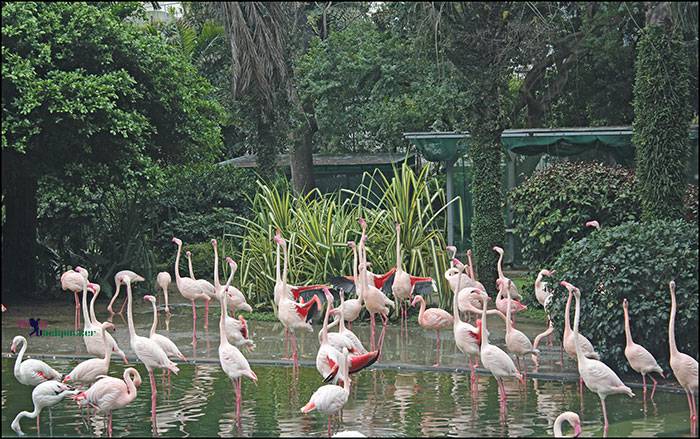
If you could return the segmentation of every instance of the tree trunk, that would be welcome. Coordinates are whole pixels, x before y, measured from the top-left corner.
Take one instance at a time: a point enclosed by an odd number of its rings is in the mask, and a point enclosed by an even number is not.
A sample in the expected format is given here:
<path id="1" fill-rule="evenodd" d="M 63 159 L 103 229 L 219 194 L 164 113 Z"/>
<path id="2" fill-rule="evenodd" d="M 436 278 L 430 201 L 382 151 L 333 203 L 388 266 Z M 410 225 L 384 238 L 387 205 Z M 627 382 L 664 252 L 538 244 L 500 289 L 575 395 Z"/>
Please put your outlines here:
<path id="1" fill-rule="evenodd" d="M 37 177 L 32 173 L 26 156 L 3 150 L 2 159 L 2 169 L 3 175 L 2 182 L 6 220 L 3 227 L 2 240 L 2 290 L 3 300 L 22 297 L 27 293 L 33 294 L 36 288 L 35 269 L 35 257 L 37 230 Z"/>
<path id="2" fill-rule="evenodd" d="M 293 188 L 296 193 L 301 195 L 306 193 L 315 188 L 315 181 L 313 169 L 313 161 L 312 157 L 313 151 L 313 132 L 307 124 L 303 130 L 303 132 L 294 146 L 290 154 L 291 165 L 292 183 Z"/>
<path id="3" fill-rule="evenodd" d="M 276 169 L 277 149 L 275 143 L 275 139 L 272 133 L 272 128 L 268 118 L 264 116 L 261 111 L 257 118 L 257 127 L 258 147 L 256 153 L 256 160 L 258 173 L 262 176 L 268 178 L 272 177 L 275 173 Z"/>

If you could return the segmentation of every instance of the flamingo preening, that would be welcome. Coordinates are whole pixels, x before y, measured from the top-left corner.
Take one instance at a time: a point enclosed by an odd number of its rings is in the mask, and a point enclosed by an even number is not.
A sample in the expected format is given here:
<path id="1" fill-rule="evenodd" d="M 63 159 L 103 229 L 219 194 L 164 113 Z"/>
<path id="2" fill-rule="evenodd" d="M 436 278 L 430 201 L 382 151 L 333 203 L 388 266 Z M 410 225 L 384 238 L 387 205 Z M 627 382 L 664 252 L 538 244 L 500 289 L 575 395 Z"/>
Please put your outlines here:
<path id="1" fill-rule="evenodd" d="M 626 298 L 623 301 L 624 321 L 626 340 L 625 355 L 632 369 L 641 374 L 643 379 L 643 397 L 646 398 L 647 389 L 646 386 L 646 374 L 649 374 L 653 382 L 651 398 L 653 400 L 657 382 L 651 374 L 653 372 L 660 374 L 664 379 L 663 371 L 652 354 L 641 345 L 634 343 L 631 333 L 628 306 L 628 302 Z"/>
<path id="2" fill-rule="evenodd" d="M 255 344 L 249 337 L 250 332 L 246 321 L 242 315 L 239 315 L 237 319 L 227 315 L 225 317 L 225 331 L 229 341 L 239 348 L 244 346 L 249 351 L 255 350 Z M 217 290 L 217 298 L 219 294 L 225 294 L 228 296 L 227 300 L 228 300 L 227 304 L 231 305 L 231 299 L 230 284 L 232 280 L 237 266 L 233 260 L 228 256 L 226 260 L 230 267 L 230 273 L 226 283 L 221 290 Z"/>
<path id="3" fill-rule="evenodd" d="M 579 437 L 582 432 L 580 417 L 576 413 L 569 411 L 560 414 L 556 419 L 554 423 L 553 429 L 554 433 L 554 437 L 559 438 L 565 437 L 562 431 L 562 424 L 567 421 L 574 429 L 573 437 Z"/>
<path id="4" fill-rule="evenodd" d="M 630 397 L 636 396 L 607 365 L 598 360 L 588 358 L 582 350 L 578 332 L 580 316 L 580 293 L 578 289 L 568 282 L 562 281 L 561 284 L 574 295 L 576 301 L 573 334 L 579 373 L 587 388 L 599 396 L 604 417 L 604 431 L 607 432 L 608 428 L 608 421 L 605 400 L 608 395 L 622 393 L 626 394 Z"/>
<path id="5" fill-rule="evenodd" d="M 307 404 L 302 407 L 300 411 L 305 414 L 315 410 L 328 415 L 328 436 L 331 437 L 331 417 L 342 409 L 347 402 L 349 395 L 351 381 L 348 371 L 348 351 L 345 347 L 339 359 L 339 369 L 343 382 L 342 386 L 330 384 L 319 387 L 312 395 Z"/>
<path id="6" fill-rule="evenodd" d="M 196 311 L 195 300 L 203 300 L 207 301 L 211 299 L 208 295 L 201 291 L 201 287 L 196 280 L 190 277 L 181 277 L 179 273 L 179 264 L 182 245 L 182 241 L 174 236 L 171 241 L 176 244 L 178 248 L 175 264 L 176 285 L 183 297 L 192 303 L 193 322 L 192 344 L 196 345 Z"/>
<path id="7" fill-rule="evenodd" d="M 23 361 L 23 357 L 27 347 L 27 341 L 25 337 L 19 335 L 14 337 L 10 349 L 12 353 L 16 353 L 17 346 L 21 344 L 22 346 L 16 358 L 14 369 L 14 376 L 21 384 L 35 386 L 49 380 L 61 380 L 62 375 L 43 361 L 35 359 L 27 359 Z"/>
<path id="8" fill-rule="evenodd" d="M 112 411 L 124 407 L 136 399 L 137 395 L 137 388 L 140 387 L 142 381 L 139 373 L 135 368 L 130 367 L 123 371 L 123 380 L 121 379 L 106 376 L 99 379 L 86 391 L 79 393 L 73 397 L 80 406 L 85 406 L 92 407 L 108 416 L 108 437 L 112 437 Z"/>
<path id="9" fill-rule="evenodd" d="M 53 380 L 51 381 L 46 381 L 37 385 L 32 392 L 32 398 L 34 409 L 32 412 L 24 411 L 20 412 L 14 419 L 11 424 L 11 428 L 19 435 L 24 435 L 21 429 L 20 420 L 25 417 L 32 418 L 36 418 L 37 436 L 40 436 L 40 413 L 45 408 L 50 408 L 58 404 L 66 397 L 79 393 L 65 384 Z"/>
<path id="10" fill-rule="evenodd" d="M 80 363 L 62 379 L 64 383 L 70 382 L 84 384 L 91 384 L 97 380 L 99 376 L 108 374 L 112 349 L 105 349 L 104 358 L 94 358 L 86 360 Z M 106 338 L 107 330 L 114 329 L 114 325 L 109 322 L 103 322 L 101 326 L 103 345 L 109 346 Z"/>
<path id="11" fill-rule="evenodd" d="M 691 430 L 694 434 L 697 418 L 697 414 L 695 402 L 695 396 L 698 392 L 698 362 L 692 357 L 679 351 L 676 346 L 675 335 L 676 295 L 675 294 L 676 286 L 675 281 L 671 280 L 669 284 L 671 299 L 671 307 L 668 332 L 670 357 L 670 365 L 676 378 L 685 391 L 687 395 L 690 413 Z"/>

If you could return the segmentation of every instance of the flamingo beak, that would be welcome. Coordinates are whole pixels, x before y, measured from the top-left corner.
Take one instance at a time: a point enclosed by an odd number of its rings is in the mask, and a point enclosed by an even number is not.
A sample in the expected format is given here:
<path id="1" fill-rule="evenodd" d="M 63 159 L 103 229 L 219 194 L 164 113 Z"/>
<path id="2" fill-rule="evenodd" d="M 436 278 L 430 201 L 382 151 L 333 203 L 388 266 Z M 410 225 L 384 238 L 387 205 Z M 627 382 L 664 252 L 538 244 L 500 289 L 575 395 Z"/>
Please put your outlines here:
<path id="1" fill-rule="evenodd" d="M 13 343 L 11 346 L 11 349 L 10 349 L 13 354 L 16 353 L 16 347 Z"/>
<path id="2" fill-rule="evenodd" d="M 576 424 L 574 427 L 574 437 L 578 437 L 581 435 L 582 431 L 582 429 L 580 423 L 576 423 Z"/>

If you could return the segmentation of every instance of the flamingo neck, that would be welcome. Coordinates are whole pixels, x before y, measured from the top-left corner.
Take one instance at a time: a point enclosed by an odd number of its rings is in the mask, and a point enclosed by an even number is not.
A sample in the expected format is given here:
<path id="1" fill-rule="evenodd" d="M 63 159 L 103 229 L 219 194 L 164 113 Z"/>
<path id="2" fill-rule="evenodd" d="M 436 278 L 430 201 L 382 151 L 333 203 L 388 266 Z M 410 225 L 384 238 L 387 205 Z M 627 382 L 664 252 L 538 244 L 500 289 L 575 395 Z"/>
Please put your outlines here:
<path id="1" fill-rule="evenodd" d="M 349 394 L 350 388 L 350 378 L 348 372 L 348 354 L 344 353 L 341 353 L 341 361 L 340 368 L 339 372 L 343 378 L 343 388 L 346 393 Z"/>
<path id="2" fill-rule="evenodd" d="M 282 245 L 283 259 L 283 264 L 282 281 L 285 286 L 285 290 L 286 290 L 288 271 L 288 254 L 287 250 L 286 243 Z"/>
<path id="3" fill-rule="evenodd" d="M 135 395 L 131 398 L 135 398 L 136 392 L 136 387 L 131 377 L 132 373 L 133 373 L 131 368 L 130 368 L 126 370 L 125 371 L 123 375 L 123 380 L 124 380 L 127 387 L 127 393 L 130 395 Z"/>
<path id="4" fill-rule="evenodd" d="M 357 297 L 361 300 L 361 293 L 362 293 L 360 289 L 358 275 L 358 260 L 357 251 L 356 247 L 353 247 L 353 278 L 355 279 L 356 293 Z"/>
<path id="5" fill-rule="evenodd" d="M 469 270 L 469 277 L 474 280 L 476 280 L 473 268 L 472 258 L 471 254 L 471 250 L 470 249 L 467 253 L 468 262 Z"/>
<path id="6" fill-rule="evenodd" d="M 19 375 L 21 366 L 21 362 L 23 361 L 23 356 L 27 348 L 27 342 L 26 338 L 22 337 L 21 336 L 20 344 L 21 342 L 22 346 L 17 356 L 14 368 L 14 373 L 15 375 Z"/>
<path id="7" fill-rule="evenodd" d="M 327 304 L 326 309 L 326 311 L 324 316 L 324 320 L 320 338 L 320 343 L 322 344 L 327 343 L 328 335 L 328 322 L 330 313 L 331 305 L 331 304 L 326 297 Z M 339 319 L 342 320 L 342 314 Z"/>
<path id="8" fill-rule="evenodd" d="M 94 307 L 96 300 L 97 297 L 99 293 L 100 292 L 96 291 L 93 294 L 93 296 L 90 302 L 90 317 L 93 324 L 94 325 L 98 325 L 101 324 L 97 321 L 95 312 Z"/>
<path id="9" fill-rule="evenodd" d="M 564 417 L 560 416 L 556 418 L 553 428 L 554 436 L 557 437 L 563 437 L 562 426 L 564 419 Z"/>
<path id="10" fill-rule="evenodd" d="M 342 312 L 339 315 L 339 333 L 343 333 L 345 331 L 344 318 L 343 314 Z M 341 312 L 343 309 L 344 307 L 344 292 L 340 294 L 340 308 Z"/>
<path id="11" fill-rule="evenodd" d="M 453 299 L 453 320 L 454 326 L 457 326 L 460 322 L 461 324 L 461 320 L 459 316 L 458 303 L 458 297 L 460 290 L 458 289 L 454 292 Z"/>
<path id="12" fill-rule="evenodd" d="M 506 334 L 510 333 L 512 329 L 511 316 L 511 311 L 512 303 L 510 289 L 507 285 L 505 285 L 507 297 L 506 318 Z M 505 283 L 500 284 L 503 286 L 504 284 Z"/>
<path id="13" fill-rule="evenodd" d="M 103 345 L 105 346 L 105 350 L 104 363 L 108 366 L 111 358 L 111 354 L 112 350 L 109 346 L 107 339 L 106 333 L 107 329 L 103 327 L 102 328 L 102 337 Z"/>
<path id="14" fill-rule="evenodd" d="M 499 252 L 499 258 L 497 264 L 497 269 L 499 278 L 503 278 L 505 277 L 503 272 L 502 267 L 503 253 L 501 252 Z"/>
<path id="15" fill-rule="evenodd" d="M 218 245 L 214 245 L 216 246 L 213 246 L 214 254 L 214 274 L 215 292 L 218 292 L 221 286 L 220 283 L 219 275 L 218 270 Z"/>
<path id="16" fill-rule="evenodd" d="M 541 287 L 541 283 L 543 278 L 543 273 L 541 272 L 539 272 L 536 279 L 534 284 L 536 289 L 538 289 Z"/>
<path id="17" fill-rule="evenodd" d="M 91 323 L 88 309 L 87 298 L 87 280 L 83 277 L 82 305 L 82 311 L 84 319 L 84 330 L 89 330 Z"/>
<path id="18" fill-rule="evenodd" d="M 191 257 L 188 253 L 186 256 L 188 260 L 188 265 L 189 273 L 190 277 L 194 280 L 196 279 L 194 274 L 193 269 Z"/>
<path id="19" fill-rule="evenodd" d="M 158 317 L 157 316 L 157 309 L 155 301 L 152 302 L 153 316 L 153 322 L 151 327 L 150 334 L 151 338 L 156 332 L 157 324 Z"/>
<path id="20" fill-rule="evenodd" d="M 126 282 L 127 294 L 127 318 L 131 344 L 133 345 L 135 341 L 137 336 L 134 325 L 132 313 L 132 294 L 130 282 Z"/>
<path id="21" fill-rule="evenodd" d="M 482 299 L 482 316 L 481 320 L 482 324 L 481 331 L 482 335 L 481 336 L 481 351 L 489 344 L 488 338 L 487 325 L 487 301 Z"/>
<path id="22" fill-rule="evenodd" d="M 579 330 L 580 308 L 580 301 L 578 297 L 576 297 L 574 324 L 573 331 L 574 341 L 577 359 L 579 365 L 584 364 L 587 360 L 584 354 L 581 349 L 579 339 Z"/>
<path id="23" fill-rule="evenodd" d="M 235 272 L 231 266 L 231 272 L 224 287 L 220 293 L 220 294 L 224 296 L 226 301 L 228 300 L 227 293 L 229 287 L 232 281 Z"/>
<path id="24" fill-rule="evenodd" d="M 569 293 L 565 308 L 565 314 L 564 337 L 566 337 L 571 333 L 570 316 L 570 307 L 573 295 L 571 291 L 569 291 Z"/>
<path id="25" fill-rule="evenodd" d="M 628 348 L 634 344 L 631 333 L 629 318 L 628 308 L 624 306 L 623 305 L 624 319 L 624 325 L 626 337 L 626 344 Z"/>
<path id="26" fill-rule="evenodd" d="M 280 244 L 276 243 L 276 283 L 280 283 L 281 281 L 280 266 L 281 262 L 280 257 Z"/>
<path id="27" fill-rule="evenodd" d="M 181 244 L 177 244 L 178 248 L 177 254 L 176 257 L 175 266 L 176 284 L 177 282 L 179 288 L 179 286 L 181 281 L 181 279 L 179 271 L 179 265 L 181 250 Z M 117 288 L 119 288 L 119 283 L 117 283 Z"/>
<path id="28" fill-rule="evenodd" d="M 220 303 L 221 307 L 221 313 L 219 325 L 220 335 L 220 347 L 227 345 L 229 343 L 226 336 L 225 327 L 225 319 L 227 315 L 227 298 L 224 290 L 219 296 Z"/>
<path id="29" fill-rule="evenodd" d="M 670 356 L 673 357 L 678 356 L 679 352 L 676 345 L 675 336 L 675 326 L 676 306 L 676 302 L 675 291 L 671 288 L 671 313 L 669 323 L 669 340 Z"/>
<path id="30" fill-rule="evenodd" d="M 400 241 L 400 226 L 396 228 L 396 268 L 397 272 L 399 272 L 403 271 L 402 269 L 401 262 Z"/>
<path id="31" fill-rule="evenodd" d="M 421 322 L 423 321 L 424 313 L 426 308 L 426 304 L 424 299 L 420 296 L 415 296 L 420 298 L 419 300 L 421 305 L 420 306 L 418 318 L 418 321 Z"/>

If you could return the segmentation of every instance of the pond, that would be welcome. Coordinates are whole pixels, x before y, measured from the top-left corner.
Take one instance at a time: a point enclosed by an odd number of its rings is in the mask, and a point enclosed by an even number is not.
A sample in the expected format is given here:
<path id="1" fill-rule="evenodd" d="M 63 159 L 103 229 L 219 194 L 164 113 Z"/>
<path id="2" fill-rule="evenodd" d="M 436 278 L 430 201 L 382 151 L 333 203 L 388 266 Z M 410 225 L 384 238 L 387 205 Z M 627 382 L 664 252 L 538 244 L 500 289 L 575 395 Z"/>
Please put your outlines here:
<path id="1" fill-rule="evenodd" d="M 478 377 L 478 392 L 472 392 L 465 359 L 454 347 L 451 331 L 442 332 L 442 367 L 433 369 L 435 336 L 412 324 L 407 339 L 400 338 L 397 324 L 390 322 L 381 360 L 371 368 L 354 375 L 352 391 L 341 421 L 336 418 L 332 431 L 357 430 L 368 436 L 551 436 L 553 421 L 562 411 L 575 411 L 582 417 L 583 437 L 602 436 L 602 414 L 598 397 L 585 388 L 583 401 L 579 398 L 574 363 L 567 358 L 560 365 L 558 342 L 550 347 L 543 343 L 542 361 L 536 373 L 530 365 L 526 388 L 512 380 L 506 380 L 508 404 L 506 413 L 499 410 L 496 380 L 482 370 Z M 284 337 L 279 323 L 249 322 L 257 346 L 254 352 L 245 354 L 258 377 L 257 386 L 246 379 L 243 383 L 243 401 L 240 425 L 235 422 L 235 396 L 230 382 L 218 365 L 218 306 L 211 309 L 209 331 L 203 329 L 203 308 L 198 310 L 198 344 L 194 353 L 191 344 L 192 315 L 186 303 L 176 306 L 167 332 L 163 321 L 159 321 L 159 332 L 171 336 L 191 362 L 179 362 L 181 372 L 167 386 L 157 371 L 157 435 L 167 437 L 204 436 L 326 436 L 327 417 L 319 413 L 301 414 L 300 409 L 322 382 L 313 362 L 318 345 L 316 324 L 314 334 L 300 334 L 301 366 L 297 372 L 286 362 L 279 360 L 284 354 Z M 629 383 L 638 396 L 631 399 L 622 395 L 608 396 L 609 436 L 681 436 L 689 434 L 687 399 L 684 394 L 657 388 L 654 402 L 643 403 L 640 389 Z M 15 307 L 3 314 L 2 403 L 2 436 L 15 436 L 9 425 L 19 411 L 32 409 L 31 387 L 18 384 L 12 373 L 14 358 L 6 354 L 14 334 L 28 335 L 29 329 L 19 328 L 21 319 L 42 318 L 48 328 L 73 329 L 73 308 L 63 304 Z M 45 436 L 107 436 L 103 416 L 83 417 L 74 402 L 68 400 L 53 408 L 51 426 L 47 412 L 42 413 L 41 434 Z M 28 355 L 44 360 L 63 374 L 87 357 L 81 337 L 29 337 Z M 150 389 L 145 368 L 137 362 L 136 366 L 144 379 L 136 400 L 126 407 L 114 412 L 113 424 L 114 436 L 153 436 L 150 417 Z M 137 333 L 147 335 L 152 316 L 147 305 L 139 305 L 135 311 Z M 133 354 L 129 347 L 127 326 L 118 315 L 113 319 L 118 328 L 114 336 L 131 361 Z M 522 320 L 517 326 L 531 337 L 543 330 L 542 323 Z M 503 325 L 488 319 L 492 342 L 503 345 Z M 28 436 L 37 436 L 34 420 L 24 419 L 21 427 Z M 369 338 L 369 325 L 361 324 L 352 328 L 364 342 Z M 110 376 L 120 376 L 125 367 L 120 360 L 112 360 Z M 98 319 L 106 319 L 106 314 L 98 311 Z"/>

